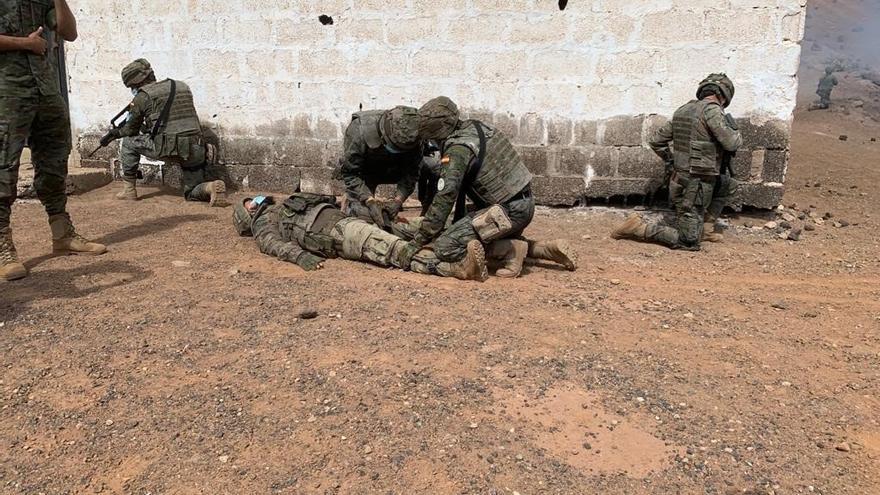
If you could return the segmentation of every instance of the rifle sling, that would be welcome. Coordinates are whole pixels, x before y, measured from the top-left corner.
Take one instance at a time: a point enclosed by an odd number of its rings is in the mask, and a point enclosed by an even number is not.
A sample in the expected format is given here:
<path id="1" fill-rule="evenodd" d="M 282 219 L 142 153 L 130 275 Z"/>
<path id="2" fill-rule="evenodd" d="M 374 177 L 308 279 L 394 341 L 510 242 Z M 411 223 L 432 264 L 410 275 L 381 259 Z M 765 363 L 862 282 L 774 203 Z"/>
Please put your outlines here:
<path id="1" fill-rule="evenodd" d="M 160 129 L 166 125 L 169 116 L 171 108 L 176 95 L 176 83 L 173 79 L 169 79 L 171 87 L 169 96 L 161 112 L 150 133 L 151 140 L 155 138 L 158 134 Z"/>

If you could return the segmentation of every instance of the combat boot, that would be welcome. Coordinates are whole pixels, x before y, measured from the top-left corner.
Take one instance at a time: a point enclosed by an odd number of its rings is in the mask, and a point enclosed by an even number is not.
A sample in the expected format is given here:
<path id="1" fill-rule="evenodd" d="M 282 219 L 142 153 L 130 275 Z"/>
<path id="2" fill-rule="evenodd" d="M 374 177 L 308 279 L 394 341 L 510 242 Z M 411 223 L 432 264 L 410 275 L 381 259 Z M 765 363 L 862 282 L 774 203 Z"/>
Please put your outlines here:
<path id="1" fill-rule="evenodd" d="M 481 242 L 476 239 L 468 243 L 466 255 L 461 261 L 453 263 L 445 262 L 441 262 L 436 265 L 436 273 L 442 276 L 456 278 L 462 280 L 470 280 L 484 282 L 489 278 L 488 269 L 486 263 L 486 253 Z"/>
<path id="2" fill-rule="evenodd" d="M 612 232 L 611 237 L 614 239 L 627 239 L 644 240 L 647 236 L 647 225 L 638 214 L 632 214 L 614 231 Z"/>
<path id="3" fill-rule="evenodd" d="M 99 255 L 104 254 L 107 250 L 105 245 L 89 241 L 77 233 L 67 213 L 48 217 L 52 234 L 53 244 L 53 254 L 60 255 Z"/>
<path id="4" fill-rule="evenodd" d="M 21 279 L 27 276 L 28 272 L 25 266 L 18 261 L 16 249 L 13 242 L 11 228 L 0 232 L 0 278 L 9 281 Z"/>
<path id="5" fill-rule="evenodd" d="M 720 243 L 724 241 L 724 234 L 715 231 L 715 223 L 713 222 L 711 223 L 705 223 L 704 226 L 701 241 L 702 242 Z"/>
<path id="6" fill-rule="evenodd" d="M 226 198 L 226 188 L 225 183 L 221 180 L 216 180 L 206 184 L 206 191 L 210 194 L 209 205 L 212 207 L 227 207 L 229 204 Z"/>
<path id="7" fill-rule="evenodd" d="M 576 271 L 578 260 L 575 252 L 567 240 L 555 240 L 553 241 L 528 241 L 528 258 L 532 260 L 542 260 L 551 261 L 562 265 L 569 271 Z"/>
<path id="8" fill-rule="evenodd" d="M 136 180 L 123 179 L 123 190 L 115 195 L 116 199 L 121 200 L 126 200 L 133 201 L 138 200 L 137 192 L 136 187 Z"/>
<path id="9" fill-rule="evenodd" d="M 518 278 L 522 271 L 524 261 L 529 251 L 529 246 L 527 242 L 521 240 L 503 239 L 492 243 L 489 248 L 488 257 L 493 260 L 501 261 L 501 265 L 496 272 L 496 276 L 503 278 Z"/>

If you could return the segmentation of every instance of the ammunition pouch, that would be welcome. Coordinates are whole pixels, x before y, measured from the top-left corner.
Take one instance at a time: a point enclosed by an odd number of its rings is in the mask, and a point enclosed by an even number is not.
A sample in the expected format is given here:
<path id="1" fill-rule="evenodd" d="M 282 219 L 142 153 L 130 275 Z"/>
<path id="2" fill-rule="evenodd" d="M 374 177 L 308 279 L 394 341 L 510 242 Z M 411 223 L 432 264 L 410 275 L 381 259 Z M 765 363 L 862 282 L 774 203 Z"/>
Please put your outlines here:
<path id="1" fill-rule="evenodd" d="M 329 235 L 313 231 L 312 227 L 321 213 L 327 209 L 335 208 L 335 198 L 331 196 L 323 196 L 306 193 L 298 193 L 285 200 L 282 212 L 281 227 L 287 237 L 295 240 L 305 250 L 331 259 L 337 257 L 333 238 Z"/>
<path id="2" fill-rule="evenodd" d="M 478 236 L 482 242 L 487 243 L 503 238 L 512 232 L 513 228 L 512 222 L 504 209 L 498 205 L 493 205 L 482 213 L 478 215 L 472 220 L 472 224 Z"/>

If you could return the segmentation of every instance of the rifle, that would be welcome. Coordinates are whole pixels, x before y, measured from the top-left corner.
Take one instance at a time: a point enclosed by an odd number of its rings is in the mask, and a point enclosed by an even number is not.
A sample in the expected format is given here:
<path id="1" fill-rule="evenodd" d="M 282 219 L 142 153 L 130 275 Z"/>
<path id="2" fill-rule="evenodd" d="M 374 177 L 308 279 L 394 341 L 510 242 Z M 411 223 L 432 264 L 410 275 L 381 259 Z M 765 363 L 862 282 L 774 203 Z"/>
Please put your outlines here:
<path id="1" fill-rule="evenodd" d="M 110 120 L 111 128 L 113 130 L 121 128 L 125 121 L 119 122 L 121 118 L 125 116 L 128 112 L 129 108 L 127 105 L 126 107 Z M 100 145 L 85 157 L 90 158 L 101 149 L 106 146 L 98 144 Z M 108 132 L 105 136 L 101 138 L 101 142 L 102 141 L 111 134 Z"/>
<path id="2" fill-rule="evenodd" d="M 726 175 L 731 178 L 735 179 L 735 173 L 733 169 L 732 162 L 736 155 L 735 151 L 731 152 L 725 151 L 722 156 L 721 173 L 722 175 Z"/>

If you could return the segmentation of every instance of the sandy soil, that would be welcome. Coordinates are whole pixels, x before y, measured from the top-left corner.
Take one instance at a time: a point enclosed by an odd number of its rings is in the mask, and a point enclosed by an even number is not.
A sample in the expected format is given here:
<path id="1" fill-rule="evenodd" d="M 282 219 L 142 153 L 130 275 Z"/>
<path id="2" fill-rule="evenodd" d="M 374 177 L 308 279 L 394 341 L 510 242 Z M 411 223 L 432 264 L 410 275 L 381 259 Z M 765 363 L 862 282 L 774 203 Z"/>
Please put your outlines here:
<path id="1" fill-rule="evenodd" d="M 111 246 L 111 253 L 95 259 L 51 256 L 48 228 L 39 203 L 17 203 L 13 220 L 20 252 L 33 274 L 21 282 L 0 284 L 0 493 L 263 493 L 700 494 L 880 494 L 880 254 L 878 247 L 878 126 L 864 108 L 797 114 L 786 204 L 797 208 L 732 217 L 726 241 L 696 254 L 607 238 L 626 210 L 541 211 L 528 235 L 575 240 L 583 265 L 577 273 L 532 266 L 521 280 L 464 283 L 336 260 L 314 275 L 260 255 L 251 240 L 235 237 L 227 210 L 212 210 L 154 189 L 138 203 L 116 203 L 110 187 L 71 200 L 71 210 L 81 231 Z M 841 89 L 869 102 L 875 90 L 845 77 Z M 799 242 L 782 240 L 779 235 L 808 225 Z M 319 312 L 315 320 L 298 317 L 309 308 Z M 767 230 L 767 221 L 793 224 Z"/>

